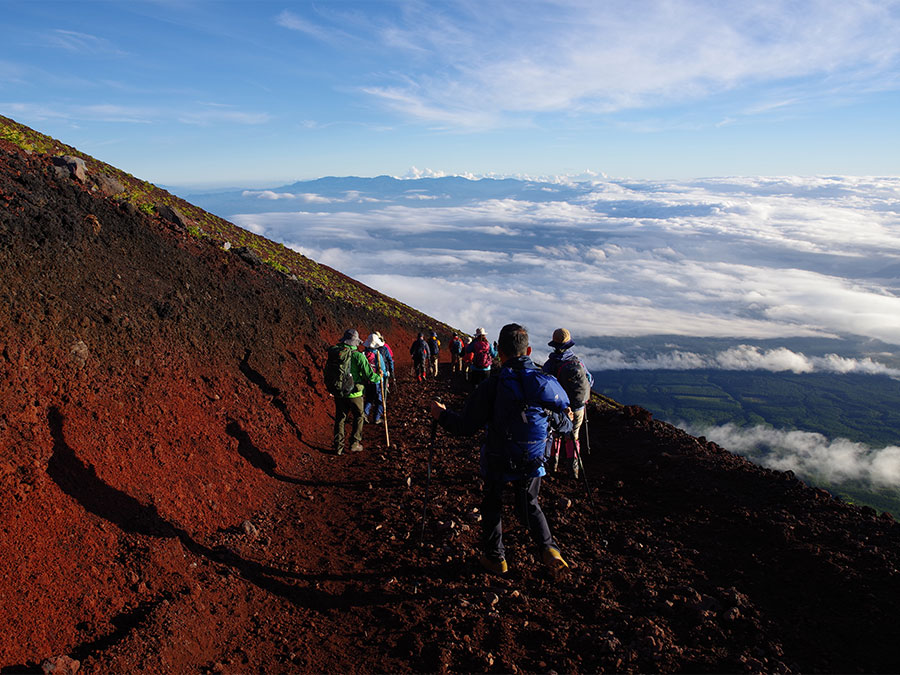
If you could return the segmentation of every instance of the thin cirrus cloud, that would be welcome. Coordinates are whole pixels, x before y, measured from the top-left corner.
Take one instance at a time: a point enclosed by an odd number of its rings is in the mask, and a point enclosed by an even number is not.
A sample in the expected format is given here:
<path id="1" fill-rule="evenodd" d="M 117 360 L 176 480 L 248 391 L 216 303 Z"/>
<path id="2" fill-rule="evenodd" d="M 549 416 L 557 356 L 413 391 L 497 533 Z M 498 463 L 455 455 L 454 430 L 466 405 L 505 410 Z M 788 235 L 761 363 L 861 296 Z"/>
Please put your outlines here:
<path id="1" fill-rule="evenodd" d="M 65 120 L 71 122 L 105 122 L 135 124 L 152 124 L 168 122 L 177 122 L 188 125 L 201 126 L 218 123 L 245 125 L 263 125 L 271 119 L 267 113 L 242 111 L 225 106 L 205 104 L 179 110 L 159 107 L 110 104 L 72 105 L 50 105 L 15 102 L 0 102 L 0 107 L 13 114 L 25 116 L 39 120 Z"/>
<path id="2" fill-rule="evenodd" d="M 412 204 L 406 198 L 367 193 L 372 202 L 357 201 L 328 211 L 330 205 L 284 200 L 287 211 L 231 215 L 234 221 L 295 248 L 451 324 L 499 327 L 517 317 L 542 333 L 567 324 L 581 336 L 671 334 L 716 337 L 766 338 L 858 335 L 900 345 L 900 180 L 893 178 L 738 179 L 680 182 L 600 181 L 577 186 L 557 184 L 570 192 L 565 200 L 531 186 L 518 196 L 497 199 L 469 199 L 448 207 L 445 198 Z M 808 361 L 808 367 L 835 372 L 864 372 L 868 365 Z M 776 362 L 782 354 L 744 354 L 747 363 Z M 430 184 L 419 180 L 410 190 Z M 740 362 L 732 352 L 731 367 Z M 534 202 L 534 194 L 548 195 Z"/>
<path id="3" fill-rule="evenodd" d="M 468 128 L 509 124 L 517 117 L 562 111 L 569 115 L 604 113 L 682 103 L 761 84 L 779 85 L 777 98 L 734 110 L 734 114 L 762 114 L 828 95 L 897 88 L 891 73 L 898 63 L 900 22 L 896 2 L 758 2 L 744 5 L 661 1 L 642 3 L 553 2 L 464 4 L 440 11 L 413 5 L 398 23 L 382 30 L 383 45 L 409 54 L 410 64 L 398 82 L 363 86 L 361 91 L 380 100 L 385 106 L 422 121 Z"/>
<path id="4" fill-rule="evenodd" d="M 76 31 L 60 29 L 54 29 L 45 35 L 45 42 L 51 46 L 75 53 L 112 56 L 123 56 L 127 53 L 115 46 L 111 41 L 97 36 Z"/>

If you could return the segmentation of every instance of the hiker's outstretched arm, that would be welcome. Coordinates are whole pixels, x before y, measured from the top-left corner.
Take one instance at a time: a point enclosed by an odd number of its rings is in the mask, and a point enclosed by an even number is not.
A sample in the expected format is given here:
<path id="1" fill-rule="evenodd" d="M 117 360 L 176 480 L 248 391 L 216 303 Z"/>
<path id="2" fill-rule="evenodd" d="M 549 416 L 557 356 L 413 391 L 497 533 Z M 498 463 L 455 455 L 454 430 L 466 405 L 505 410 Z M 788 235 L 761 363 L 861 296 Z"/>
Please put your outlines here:
<path id="1" fill-rule="evenodd" d="M 480 384 L 478 388 L 468 398 L 462 411 L 458 412 L 446 409 L 440 412 L 439 422 L 442 427 L 453 435 L 466 436 L 474 435 L 483 429 L 491 418 L 493 409 L 493 403 L 496 391 L 496 378 L 490 378 Z"/>

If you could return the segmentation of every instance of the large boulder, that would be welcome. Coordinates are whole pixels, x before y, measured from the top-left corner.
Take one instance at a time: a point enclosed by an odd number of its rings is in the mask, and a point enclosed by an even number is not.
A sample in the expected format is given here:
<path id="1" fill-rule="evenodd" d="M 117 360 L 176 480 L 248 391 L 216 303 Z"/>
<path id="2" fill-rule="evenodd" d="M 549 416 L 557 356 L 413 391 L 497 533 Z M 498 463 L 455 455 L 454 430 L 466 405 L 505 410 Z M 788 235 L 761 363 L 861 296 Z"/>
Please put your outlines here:
<path id="1" fill-rule="evenodd" d="M 97 174 L 92 177 L 93 181 L 101 193 L 107 196 L 112 196 L 120 194 L 125 191 L 125 187 L 117 178 L 103 174 Z"/>
<path id="2" fill-rule="evenodd" d="M 156 203 L 155 208 L 159 216 L 165 220 L 183 229 L 187 227 L 188 223 L 187 219 L 177 208 L 161 203 Z"/>
<path id="3" fill-rule="evenodd" d="M 232 249 L 234 253 L 250 265 L 256 266 L 261 265 L 263 261 L 257 253 L 251 248 L 245 246 L 243 247 L 239 247 Z"/>
<path id="4" fill-rule="evenodd" d="M 67 155 L 54 157 L 53 162 L 55 166 L 59 167 L 62 171 L 57 171 L 57 175 L 64 175 L 63 170 L 68 171 L 68 176 L 81 182 L 85 182 L 87 177 L 87 172 L 84 160 L 78 157 Z"/>

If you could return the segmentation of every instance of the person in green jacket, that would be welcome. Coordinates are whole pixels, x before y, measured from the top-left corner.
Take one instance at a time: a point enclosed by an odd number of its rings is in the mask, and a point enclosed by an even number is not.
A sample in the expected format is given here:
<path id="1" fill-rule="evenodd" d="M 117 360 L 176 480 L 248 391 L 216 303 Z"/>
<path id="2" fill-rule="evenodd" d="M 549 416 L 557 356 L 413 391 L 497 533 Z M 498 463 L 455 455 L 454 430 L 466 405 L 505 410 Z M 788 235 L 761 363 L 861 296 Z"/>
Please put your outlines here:
<path id="1" fill-rule="evenodd" d="M 373 371 L 365 355 L 357 349 L 362 342 L 357 331 L 349 328 L 335 347 L 353 351 L 350 355 L 350 371 L 354 384 L 352 391 L 346 396 L 338 394 L 334 395 L 335 405 L 335 410 L 333 434 L 333 450 L 336 455 L 342 454 L 345 440 L 345 427 L 348 417 L 353 416 L 353 426 L 351 438 L 350 452 L 359 452 L 363 450 L 362 441 L 364 418 L 364 408 L 363 397 L 364 387 L 366 382 L 380 383 L 381 376 Z"/>

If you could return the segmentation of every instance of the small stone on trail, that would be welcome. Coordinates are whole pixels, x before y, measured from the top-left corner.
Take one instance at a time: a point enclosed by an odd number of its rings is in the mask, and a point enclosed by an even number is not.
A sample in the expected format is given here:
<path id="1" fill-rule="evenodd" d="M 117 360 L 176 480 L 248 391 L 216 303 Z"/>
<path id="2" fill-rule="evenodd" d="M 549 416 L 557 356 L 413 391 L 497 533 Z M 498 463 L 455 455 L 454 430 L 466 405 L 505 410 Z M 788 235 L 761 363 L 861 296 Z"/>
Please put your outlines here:
<path id="1" fill-rule="evenodd" d="M 497 594 L 492 592 L 488 592 L 485 594 L 485 598 L 489 605 L 492 607 L 496 606 L 499 602 L 499 598 Z"/>
<path id="2" fill-rule="evenodd" d="M 79 340 L 71 347 L 70 356 L 73 362 L 80 368 L 84 366 L 89 356 L 89 350 L 87 346 L 83 341 Z"/>
<path id="3" fill-rule="evenodd" d="M 407 487 L 411 487 L 412 482 L 412 478 L 411 477 L 407 477 L 406 482 Z"/>
<path id="4" fill-rule="evenodd" d="M 242 524 L 242 528 L 244 533 L 252 539 L 256 539 L 259 535 L 259 531 L 251 521 L 245 520 Z"/>
<path id="5" fill-rule="evenodd" d="M 42 672 L 46 675 L 74 675 L 80 668 L 80 661 L 71 658 L 65 655 L 62 655 L 44 660 L 41 665 Z"/>

